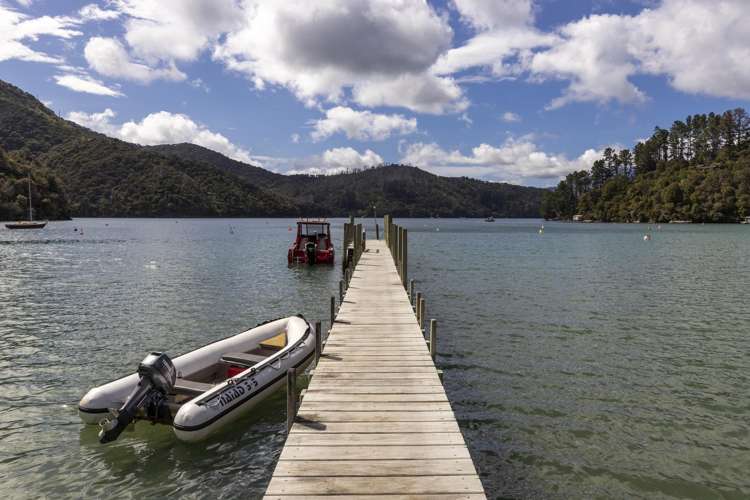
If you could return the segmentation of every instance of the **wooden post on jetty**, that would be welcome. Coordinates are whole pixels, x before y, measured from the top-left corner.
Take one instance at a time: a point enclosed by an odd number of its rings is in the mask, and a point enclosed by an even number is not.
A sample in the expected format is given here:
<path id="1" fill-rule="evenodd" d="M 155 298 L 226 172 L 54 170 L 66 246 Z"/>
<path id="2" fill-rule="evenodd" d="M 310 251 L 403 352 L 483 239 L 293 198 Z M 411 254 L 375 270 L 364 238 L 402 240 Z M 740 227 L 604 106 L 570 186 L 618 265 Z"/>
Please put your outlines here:
<path id="1" fill-rule="evenodd" d="M 418 321 L 420 330 L 424 331 L 424 321 L 426 310 L 426 305 L 425 298 L 421 296 L 420 300 L 419 311 L 419 316 Z"/>
<path id="2" fill-rule="evenodd" d="M 437 349 L 437 331 L 436 333 L 437 327 L 437 321 L 434 319 L 430 319 L 429 347 L 430 355 L 434 362 L 436 357 Z"/>
<path id="3" fill-rule="evenodd" d="M 335 306 L 335 296 L 332 295 L 330 299 L 330 327 L 332 330 L 335 319 L 335 311 L 336 313 Z"/>
<path id="4" fill-rule="evenodd" d="M 296 368 L 292 367 L 287 370 L 286 384 L 287 400 L 287 432 L 289 432 L 293 426 L 296 415 L 297 405 L 296 382 Z"/>
<path id="5" fill-rule="evenodd" d="M 407 229 L 403 228 L 402 231 L 402 241 L 401 264 L 401 272 L 402 284 L 406 290 L 407 289 L 408 279 L 408 233 Z"/>
<path id="6" fill-rule="evenodd" d="M 297 412 L 296 369 L 287 370 L 287 438 L 266 491 L 267 500 L 314 498 L 318 500 L 348 498 L 418 498 L 487 500 L 434 362 L 437 349 L 437 321 L 430 320 L 428 346 L 421 326 L 426 318 L 425 298 L 414 290 L 414 280 L 406 281 L 406 235 L 386 216 L 383 231 L 385 241 L 370 240 L 367 244 L 371 251 L 363 253 L 362 231 L 352 223 L 348 242 L 358 241 L 345 272 L 346 280 L 357 279 L 357 286 L 348 288 L 335 317 L 334 295 L 331 302 L 332 326 L 324 344 L 322 337 L 318 343 L 327 356 L 320 357 Z M 409 282 L 410 297 L 403 285 Z M 402 254 L 398 255 L 398 240 Z"/>
<path id="7" fill-rule="evenodd" d="M 317 365 L 319 361 L 322 350 L 322 332 L 321 321 L 316 321 L 315 324 L 315 365 Z"/>

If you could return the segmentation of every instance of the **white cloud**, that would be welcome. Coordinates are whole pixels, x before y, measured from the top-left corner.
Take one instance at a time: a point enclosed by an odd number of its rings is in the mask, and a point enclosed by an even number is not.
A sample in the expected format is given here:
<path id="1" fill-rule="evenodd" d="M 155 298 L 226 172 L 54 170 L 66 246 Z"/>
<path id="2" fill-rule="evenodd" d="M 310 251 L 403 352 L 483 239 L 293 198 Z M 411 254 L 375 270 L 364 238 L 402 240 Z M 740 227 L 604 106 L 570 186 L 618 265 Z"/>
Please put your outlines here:
<path id="1" fill-rule="evenodd" d="M 117 19 L 121 14 L 118 10 L 108 10 L 102 9 L 99 5 L 91 3 L 81 8 L 78 13 L 82 20 L 89 21 L 104 21 Z"/>
<path id="2" fill-rule="evenodd" d="M 293 162 L 296 166 L 285 173 L 291 175 L 299 174 L 316 175 L 329 175 L 346 172 L 355 169 L 360 169 L 384 164 L 381 156 L 369 149 L 361 153 L 350 147 L 342 147 L 327 150 L 321 155 Z"/>
<path id="3" fill-rule="evenodd" d="M 478 30 L 490 30 L 520 26 L 530 24 L 533 19 L 533 9 L 532 0 L 453 0 L 453 5 L 460 14 L 463 21 Z"/>
<path id="4" fill-rule="evenodd" d="M 254 162 L 249 151 L 232 143 L 229 139 L 219 133 L 213 132 L 203 125 L 195 122 L 185 114 L 176 114 L 165 111 L 150 114 L 139 122 L 131 121 L 121 124 L 116 124 L 111 121 L 117 115 L 110 108 L 100 113 L 73 112 L 68 114 L 67 118 L 81 125 L 103 133 L 126 141 L 144 145 L 187 143 L 199 145 L 223 154 L 231 158 L 248 163 Z"/>
<path id="5" fill-rule="evenodd" d="M 361 82 L 353 87 L 353 97 L 356 102 L 366 107 L 387 106 L 393 106 L 404 107 L 417 112 L 433 114 L 455 113 L 464 111 L 469 107 L 469 101 L 463 95 L 461 88 L 449 77 L 441 77 L 431 74 L 404 74 L 394 78 L 375 78 Z"/>
<path id="6" fill-rule="evenodd" d="M 189 83 L 191 87 L 202 90 L 207 93 L 210 93 L 210 88 L 201 78 L 192 79 Z"/>
<path id="7" fill-rule="evenodd" d="M 29 46 L 27 42 L 37 42 L 41 36 L 46 36 L 67 39 L 79 36 L 83 33 L 75 29 L 79 23 L 75 19 L 63 16 L 45 16 L 34 18 L 4 6 L 0 2 L 0 61 L 15 59 L 32 62 L 53 63 L 62 63 L 62 58 L 33 49 Z"/>
<path id="8" fill-rule="evenodd" d="M 528 139 L 509 139 L 499 146 L 484 144 L 472 148 L 471 153 L 466 155 L 457 150 L 447 151 L 436 144 L 415 143 L 408 146 L 400 162 L 423 168 L 439 175 L 452 176 L 466 176 L 477 177 L 489 180 L 526 183 L 531 180 L 552 182 L 576 169 L 590 168 L 592 163 L 601 156 L 600 152 L 590 149 L 577 158 L 569 161 L 564 155 L 549 155 Z"/>
<path id="9" fill-rule="evenodd" d="M 292 142 L 292 143 L 297 144 L 300 142 L 301 138 L 301 137 L 298 133 L 295 133 L 291 134 L 290 138 Z"/>
<path id="10" fill-rule="evenodd" d="M 409 134 L 417 131 L 417 122 L 415 118 L 408 119 L 398 113 L 390 115 L 374 113 L 367 111 L 357 111 L 347 107 L 338 106 L 327 110 L 325 118 L 320 119 L 313 122 L 314 129 L 311 133 L 311 137 L 315 142 L 329 137 L 337 133 L 344 133 L 349 139 L 378 141 L 387 139 L 392 134 Z"/>
<path id="11" fill-rule="evenodd" d="M 535 54 L 530 63 L 530 72 L 540 78 L 554 78 L 568 80 L 569 84 L 563 95 L 555 99 L 548 105 L 548 109 L 556 109 L 574 101 L 603 103 L 613 99 L 624 103 L 645 101 L 645 94 L 627 79 L 636 72 L 637 66 L 629 52 L 630 18 L 625 16 L 607 15 L 597 15 L 588 17 L 563 27 L 560 31 L 563 40 L 549 50 Z"/>
<path id="12" fill-rule="evenodd" d="M 68 88 L 77 92 L 87 93 L 106 96 L 117 97 L 125 95 L 118 90 L 109 87 L 100 81 L 86 75 L 70 74 L 64 75 L 55 75 L 54 77 L 58 85 Z"/>
<path id="13" fill-rule="evenodd" d="M 750 97 L 750 67 L 745 63 L 750 57 L 750 14 L 746 0 L 666 0 L 657 7 L 644 10 L 636 16 L 594 15 L 563 26 L 559 32 L 561 39 L 552 49 L 534 55 L 528 64 L 533 76 L 538 79 L 557 78 L 571 82 L 562 95 L 549 103 L 548 109 L 558 108 L 572 102 L 590 102 L 605 103 L 613 99 L 623 103 L 640 103 L 648 97 L 631 81 L 631 77 L 640 74 L 665 75 L 676 89 L 685 92 L 746 99 Z"/>
<path id="14" fill-rule="evenodd" d="M 114 3 L 128 18 L 125 24 L 125 39 L 136 55 L 152 65 L 160 61 L 194 61 L 200 53 L 218 39 L 219 35 L 234 28 L 241 18 L 241 11 L 236 0 L 158 0 L 115 0 Z"/>
<path id="15" fill-rule="evenodd" d="M 120 42 L 114 38 L 94 37 L 88 41 L 84 50 L 84 55 L 91 68 L 103 75 L 114 78 L 121 78 L 136 81 L 145 84 L 157 79 L 177 81 L 186 79 L 186 75 L 177 69 L 173 62 L 162 68 L 153 68 L 141 63 L 132 61 L 126 50 Z"/>
<path id="16" fill-rule="evenodd" d="M 447 20 L 439 15 L 424 0 L 330 0 L 319 2 L 303 0 L 289 0 L 282 2 L 247 1 L 242 27 L 229 33 L 224 41 L 214 50 L 214 57 L 224 63 L 229 69 L 243 73 L 260 89 L 269 84 L 287 87 L 304 103 L 313 104 L 320 98 L 333 102 L 341 102 L 347 89 L 352 89 L 354 102 L 366 106 L 392 105 L 405 107 L 419 112 L 444 112 L 463 105 L 461 89 L 449 79 L 443 79 L 431 74 L 429 69 L 442 51 L 449 46 L 452 32 Z"/>
<path id="17" fill-rule="evenodd" d="M 521 117 L 517 114 L 513 112 L 507 111 L 502 114 L 501 118 L 503 122 L 509 123 L 521 122 Z"/>
<path id="18" fill-rule="evenodd" d="M 667 75 L 673 87 L 684 92 L 733 98 L 750 99 L 750 6 L 746 0 L 666 0 L 658 8 L 644 11 L 630 21 L 637 37 L 637 43 L 630 49 L 639 62 L 644 73 Z"/>
<path id="19" fill-rule="evenodd" d="M 543 33 L 533 27 L 534 15 L 531 0 L 454 0 L 453 5 L 465 23 L 474 29 L 475 35 L 463 45 L 446 51 L 436 63 L 433 69 L 436 73 L 445 75 L 475 67 L 488 68 L 494 78 L 515 77 L 524 71 L 524 61 L 531 53 L 531 49 L 552 45 L 558 37 Z"/>

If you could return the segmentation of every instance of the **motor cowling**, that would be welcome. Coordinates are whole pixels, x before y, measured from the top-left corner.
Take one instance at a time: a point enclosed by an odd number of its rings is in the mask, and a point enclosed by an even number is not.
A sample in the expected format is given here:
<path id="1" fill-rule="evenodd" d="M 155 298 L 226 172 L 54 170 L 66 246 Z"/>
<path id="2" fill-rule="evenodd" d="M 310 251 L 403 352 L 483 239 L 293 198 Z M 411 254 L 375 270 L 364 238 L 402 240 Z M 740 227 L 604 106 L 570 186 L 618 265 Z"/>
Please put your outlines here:
<path id="1" fill-rule="evenodd" d="M 100 424 L 101 428 L 99 435 L 100 444 L 116 440 L 122 432 L 132 421 L 140 409 L 145 407 L 147 416 L 156 419 L 162 417 L 166 409 L 163 404 L 168 394 L 173 390 L 176 380 L 176 370 L 170 358 L 165 353 L 151 352 L 139 364 L 137 372 L 140 378 L 138 383 L 126 400 L 122 407 L 117 411 L 114 419 L 107 419 Z"/>
<path id="2" fill-rule="evenodd" d="M 308 264 L 315 264 L 316 262 L 317 245 L 313 242 L 307 242 L 305 246 L 306 260 Z"/>

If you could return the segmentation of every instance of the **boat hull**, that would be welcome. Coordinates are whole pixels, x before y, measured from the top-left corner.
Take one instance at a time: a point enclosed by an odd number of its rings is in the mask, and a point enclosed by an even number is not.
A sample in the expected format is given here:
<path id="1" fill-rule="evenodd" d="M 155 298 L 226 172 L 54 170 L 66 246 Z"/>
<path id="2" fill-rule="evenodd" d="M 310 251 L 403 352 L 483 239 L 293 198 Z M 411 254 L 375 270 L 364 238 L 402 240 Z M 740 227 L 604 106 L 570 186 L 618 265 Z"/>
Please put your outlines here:
<path id="1" fill-rule="evenodd" d="M 234 336 L 213 343 L 177 357 L 172 360 L 180 378 L 185 374 L 196 373 L 218 363 L 223 355 L 232 352 L 244 352 L 254 349 L 262 341 L 285 331 L 288 341 L 285 347 L 262 361 L 217 385 L 181 405 L 173 417 L 172 425 L 178 438 L 187 441 L 200 441 L 246 414 L 283 384 L 287 369 L 293 367 L 301 370 L 313 360 L 315 349 L 315 337 L 313 327 L 302 318 L 294 316 L 270 322 Z M 82 421 L 91 424 L 96 424 L 113 411 L 120 408 L 139 381 L 139 376 L 135 373 L 90 390 L 79 402 L 79 415 Z"/>
<path id="2" fill-rule="evenodd" d="M 47 223 L 46 221 L 42 222 L 19 221 L 19 222 L 5 224 L 6 228 L 11 229 L 41 229 L 45 227 Z"/>

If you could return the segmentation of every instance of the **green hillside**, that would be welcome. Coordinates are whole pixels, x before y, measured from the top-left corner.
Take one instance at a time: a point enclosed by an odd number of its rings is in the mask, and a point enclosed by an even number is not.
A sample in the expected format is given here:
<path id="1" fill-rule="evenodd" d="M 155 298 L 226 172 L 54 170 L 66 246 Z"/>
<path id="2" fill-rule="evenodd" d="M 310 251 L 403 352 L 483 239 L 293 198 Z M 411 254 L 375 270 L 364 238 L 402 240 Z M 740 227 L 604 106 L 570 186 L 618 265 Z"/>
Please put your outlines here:
<path id="1" fill-rule="evenodd" d="M 281 175 L 231 159 L 193 143 L 145 147 L 110 138 L 60 118 L 31 95 L 0 80 L 0 147 L 6 150 L 18 165 L 29 165 L 40 182 L 48 178 L 59 194 L 39 209 L 50 218 L 73 216 L 194 216 L 198 217 L 322 215 L 326 216 L 369 215 L 375 204 L 379 213 L 389 212 L 397 216 L 465 216 L 538 217 L 543 190 L 465 178 L 440 177 L 414 167 L 399 165 L 380 166 L 350 173 L 327 176 Z M 0 191 L 0 203 L 8 214 L 16 214 L 14 207 L 21 201 L 15 188 Z"/>
<path id="2" fill-rule="evenodd" d="M 666 222 L 672 220 L 684 220 L 698 222 L 733 222 L 750 215 L 750 119 L 744 109 L 736 109 L 719 114 L 712 113 L 688 116 L 685 121 L 676 121 L 668 130 L 657 127 L 649 139 L 636 145 L 632 150 L 624 149 L 618 152 L 608 148 L 602 159 L 594 163 L 590 171 L 580 171 L 569 174 L 553 191 L 546 194 L 542 206 L 542 214 L 547 218 L 571 219 L 575 213 L 587 219 L 622 222 L 635 221 Z"/>

